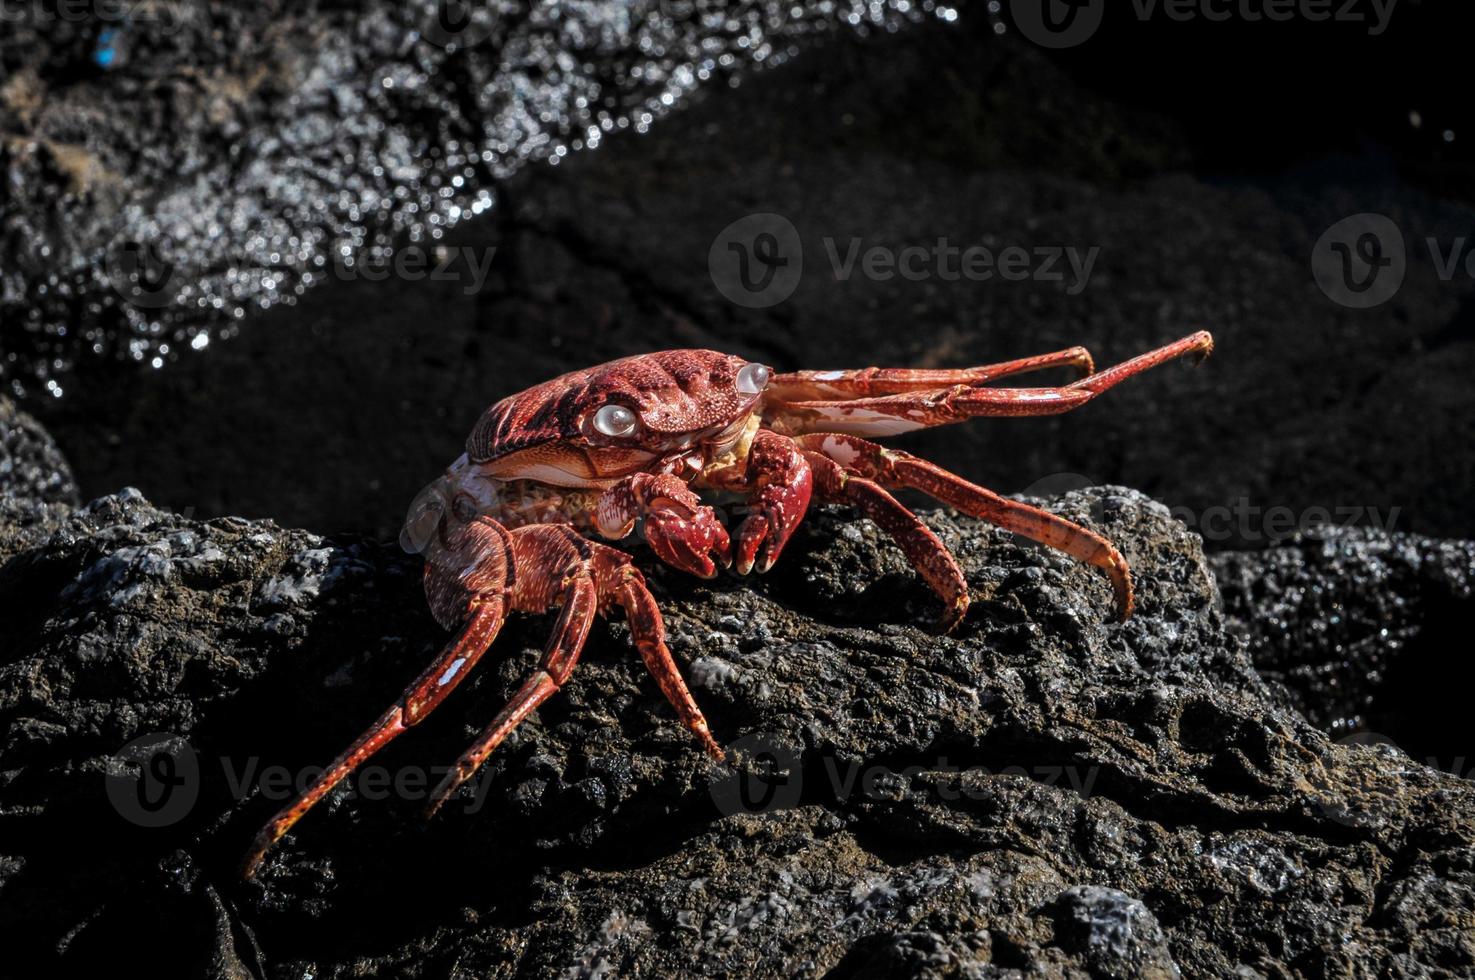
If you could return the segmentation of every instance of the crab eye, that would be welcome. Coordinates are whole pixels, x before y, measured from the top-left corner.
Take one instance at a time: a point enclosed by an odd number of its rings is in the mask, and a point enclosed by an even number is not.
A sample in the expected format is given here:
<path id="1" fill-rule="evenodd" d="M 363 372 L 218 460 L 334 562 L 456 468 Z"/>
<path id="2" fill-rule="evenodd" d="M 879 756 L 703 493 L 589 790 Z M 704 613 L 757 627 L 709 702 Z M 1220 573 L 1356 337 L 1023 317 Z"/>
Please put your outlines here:
<path id="1" fill-rule="evenodd" d="M 617 405 L 606 405 L 598 410 L 594 417 L 593 424 L 595 429 L 606 436 L 615 437 L 627 436 L 635 431 L 637 424 L 636 416 L 630 409 Z"/>
<path id="2" fill-rule="evenodd" d="M 762 392 L 770 380 L 771 372 L 769 368 L 756 362 L 747 364 L 739 370 L 736 379 L 736 388 L 739 393 L 752 395 Z"/>

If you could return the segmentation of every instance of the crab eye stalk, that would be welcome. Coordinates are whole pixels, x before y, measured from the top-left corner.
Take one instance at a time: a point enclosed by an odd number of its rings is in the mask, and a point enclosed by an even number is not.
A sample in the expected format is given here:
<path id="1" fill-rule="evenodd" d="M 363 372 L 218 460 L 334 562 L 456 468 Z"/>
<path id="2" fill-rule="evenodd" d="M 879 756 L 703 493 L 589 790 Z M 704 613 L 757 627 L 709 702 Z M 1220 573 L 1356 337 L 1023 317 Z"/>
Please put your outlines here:
<path id="1" fill-rule="evenodd" d="M 594 428 L 603 435 L 614 437 L 629 436 L 635 432 L 637 425 L 636 413 L 625 407 L 617 405 L 606 405 L 598 410 L 593 419 Z"/>
<path id="2" fill-rule="evenodd" d="M 760 393 L 766 388 L 771 376 L 770 368 L 755 362 L 747 364 L 739 370 L 736 379 L 736 389 L 740 394 L 754 395 Z"/>

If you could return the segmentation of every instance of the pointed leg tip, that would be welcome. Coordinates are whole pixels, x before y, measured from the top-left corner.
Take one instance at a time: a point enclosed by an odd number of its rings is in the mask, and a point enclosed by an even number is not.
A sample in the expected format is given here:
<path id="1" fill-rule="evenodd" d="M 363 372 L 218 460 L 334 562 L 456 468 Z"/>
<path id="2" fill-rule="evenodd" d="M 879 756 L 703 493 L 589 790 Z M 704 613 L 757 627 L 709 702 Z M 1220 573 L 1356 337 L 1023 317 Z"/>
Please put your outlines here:
<path id="1" fill-rule="evenodd" d="M 705 720 L 699 717 L 689 727 L 699 740 L 706 754 L 717 762 L 725 762 L 726 754 L 712 736 Z"/>
<path id="2" fill-rule="evenodd" d="M 941 635 L 950 635 L 958 629 L 965 620 L 970 601 L 965 597 L 956 602 L 939 618 L 938 630 Z"/>
<path id="3" fill-rule="evenodd" d="M 449 786 L 443 781 L 432 793 L 426 804 L 421 811 L 421 818 L 423 822 L 428 823 L 434 819 L 443 807 L 457 787 L 459 782 Z"/>
<path id="4" fill-rule="evenodd" d="M 289 824 L 282 826 L 280 819 L 275 819 L 255 835 L 249 849 L 243 857 L 239 869 L 241 878 L 246 881 L 252 880 L 273 848 L 286 834 Z"/>
<path id="5" fill-rule="evenodd" d="M 239 869 L 240 878 L 247 882 L 253 881 L 279 838 L 275 838 L 269 841 L 263 842 L 259 840 L 253 843 L 251 848 L 242 859 Z"/>
<path id="6" fill-rule="evenodd" d="M 1200 364 L 1213 354 L 1215 347 L 1215 341 L 1210 331 L 1200 331 L 1193 335 L 1195 351 L 1194 364 Z"/>

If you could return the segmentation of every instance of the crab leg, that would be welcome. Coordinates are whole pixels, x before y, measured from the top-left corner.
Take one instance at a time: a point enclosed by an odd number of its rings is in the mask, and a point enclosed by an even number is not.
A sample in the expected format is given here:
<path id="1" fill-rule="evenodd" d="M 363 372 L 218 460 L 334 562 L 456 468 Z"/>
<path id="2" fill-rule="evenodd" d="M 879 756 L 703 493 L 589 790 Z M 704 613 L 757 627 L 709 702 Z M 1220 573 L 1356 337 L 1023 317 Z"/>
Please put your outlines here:
<path id="1" fill-rule="evenodd" d="M 258 832 L 243 862 L 242 875 L 249 879 L 253 876 L 268 851 L 317 803 L 355 769 L 389 742 L 422 719 L 443 701 L 470 671 L 496 637 L 504 620 L 505 602 L 501 595 L 497 595 L 475 603 L 462 630 L 443 652 L 404 692 L 396 704 L 387 711 L 325 770 L 307 790 L 280 811 Z"/>
<path id="2" fill-rule="evenodd" d="M 820 451 L 805 452 L 815 475 L 815 490 L 824 501 L 850 504 L 873 521 L 899 545 L 909 561 L 929 586 L 944 602 L 946 607 L 941 624 L 944 632 L 949 632 L 961 622 L 969 603 L 967 582 L 955 559 L 940 539 L 908 509 L 875 481 L 847 469 Z"/>
<path id="3" fill-rule="evenodd" d="M 707 753 L 720 762 L 725 755 L 712 737 L 706 720 L 681 676 L 678 668 L 665 642 L 664 624 L 658 607 L 638 570 L 627 564 L 620 575 L 620 583 L 614 591 L 615 601 L 624 609 L 631 631 L 632 639 L 648 670 L 652 674 L 664 696 L 677 712 L 683 724 L 701 740 Z"/>
<path id="4" fill-rule="evenodd" d="M 838 461 L 849 471 L 874 480 L 887 487 L 918 489 L 968 515 L 986 521 L 1067 554 L 1104 571 L 1112 583 L 1121 620 L 1128 619 L 1134 606 L 1133 590 L 1129 567 L 1120 552 L 1101 535 L 1049 512 L 1001 496 L 957 476 L 926 460 L 855 437 L 841 434 L 812 434 L 795 440 L 802 447 Z"/>
<path id="5" fill-rule="evenodd" d="M 1125 379 L 1184 355 L 1194 355 L 1196 364 L 1213 353 L 1214 341 L 1209 331 L 1199 331 L 1195 333 L 1106 369 L 1092 374 L 1071 384 L 1070 388 L 1090 391 L 1093 395 L 1102 393 Z"/>
<path id="6" fill-rule="evenodd" d="M 1065 386 L 1038 388 L 981 388 L 959 383 L 947 388 L 862 398 L 788 401 L 776 401 L 768 411 L 771 428 L 791 436 L 816 432 L 835 432 L 874 437 L 889 435 L 986 416 L 1034 416 L 1064 413 L 1078 407 L 1127 378 L 1172 359 L 1188 354 L 1207 356 L 1213 346 L 1211 334 L 1202 331 Z"/>
<path id="7" fill-rule="evenodd" d="M 904 394 L 854 399 L 781 402 L 772 407 L 769 422 L 774 430 L 791 436 L 814 432 L 841 432 L 879 437 L 982 417 L 1055 415 L 1065 413 L 1090 401 L 1095 392 L 1065 388 L 977 388 L 959 384 L 949 388 Z"/>
<path id="8" fill-rule="evenodd" d="M 564 590 L 561 612 L 538 667 L 494 718 L 474 744 L 464 752 L 431 795 L 426 810 L 427 817 L 434 814 L 454 790 L 472 776 L 485 760 L 528 715 L 557 691 L 573 672 L 597 611 L 597 594 L 594 583 L 586 570 L 580 570 Z"/>
<path id="9" fill-rule="evenodd" d="M 869 368 L 843 371 L 801 371 L 778 374 L 773 377 L 769 389 L 772 394 L 783 400 L 810 400 L 898 394 L 964 385 L 977 386 L 1005 377 L 1055 367 L 1073 367 L 1083 376 L 1091 375 L 1095 364 L 1086 348 L 1078 346 L 1063 350 L 974 368 L 944 369 Z"/>
<path id="10" fill-rule="evenodd" d="M 562 611 L 538 669 L 524 683 L 432 793 L 425 814 L 432 817 L 458 787 L 468 780 L 528 715 L 562 687 L 574 670 L 603 596 L 619 604 L 626 612 L 633 640 L 644 663 L 686 727 L 703 741 L 705 750 L 719 761 L 725 756 L 712 738 L 707 724 L 664 641 L 664 628 L 659 611 L 639 572 L 621 552 L 596 545 L 591 557 L 574 577 L 564 593 Z M 571 541 L 589 546 L 583 539 L 572 537 Z"/>

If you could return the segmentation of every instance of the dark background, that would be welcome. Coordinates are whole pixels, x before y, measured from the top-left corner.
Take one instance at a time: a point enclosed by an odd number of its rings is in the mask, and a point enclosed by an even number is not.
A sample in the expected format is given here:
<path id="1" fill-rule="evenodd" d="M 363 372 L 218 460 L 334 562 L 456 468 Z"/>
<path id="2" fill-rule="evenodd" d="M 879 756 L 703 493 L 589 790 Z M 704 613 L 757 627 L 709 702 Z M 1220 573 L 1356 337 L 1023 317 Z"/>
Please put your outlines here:
<path id="1" fill-rule="evenodd" d="M 1421 243 L 1431 234 L 1445 247 L 1470 231 L 1469 5 L 1402 2 L 1381 37 L 1359 24 L 1142 22 L 1114 3 L 1099 34 L 1075 49 L 1046 53 L 967 6 L 953 25 L 935 22 L 864 40 L 843 34 L 733 88 L 715 86 L 643 137 L 624 133 L 556 168 L 531 166 L 499 190 L 503 207 L 452 231 L 446 245 L 498 249 L 486 287 L 466 296 L 463 282 L 331 282 L 246 321 L 238 337 L 159 370 L 86 362 L 64 399 L 33 398 L 30 405 L 70 455 L 87 496 L 134 484 L 159 503 L 205 516 L 236 513 L 324 531 L 355 530 L 392 538 L 412 495 L 456 456 L 478 413 L 494 400 L 553 374 L 635 351 L 700 345 L 751 355 L 782 369 L 869 365 L 963 366 L 1085 343 L 1105 365 L 1202 327 L 1215 332 L 1219 352 L 1198 371 L 1172 364 L 1063 419 L 982 422 L 905 437 L 899 443 L 1006 493 L 1100 481 L 1135 485 L 1197 520 L 1212 506 L 1354 509 L 1403 531 L 1470 536 L 1471 278 L 1438 279 Z M 1090 287 L 1073 297 L 1053 283 L 833 281 L 821 242 L 827 236 L 895 247 L 921 243 L 1101 247 Z M 1346 310 L 1325 297 L 1310 277 L 1311 245 L 1332 222 L 1364 210 L 1393 217 L 1409 241 L 1409 276 L 1394 299 L 1369 311 Z M 729 222 L 758 210 L 784 214 L 804 237 L 806 272 L 794 296 L 769 310 L 746 310 L 721 298 L 708 273 L 708 247 Z M 1208 529 L 1211 547 L 1261 547 L 1276 536 L 1257 518 Z"/>

